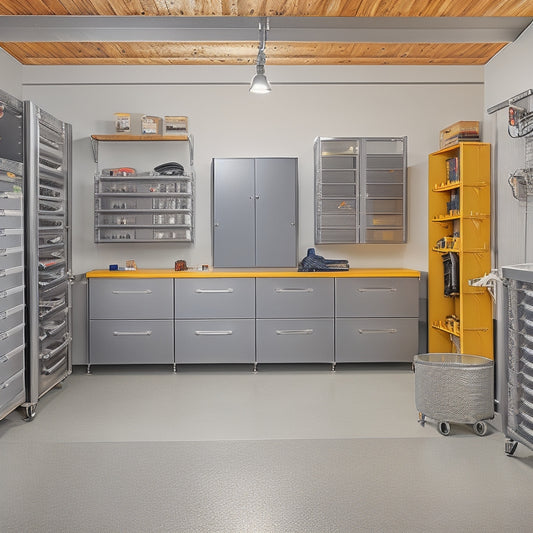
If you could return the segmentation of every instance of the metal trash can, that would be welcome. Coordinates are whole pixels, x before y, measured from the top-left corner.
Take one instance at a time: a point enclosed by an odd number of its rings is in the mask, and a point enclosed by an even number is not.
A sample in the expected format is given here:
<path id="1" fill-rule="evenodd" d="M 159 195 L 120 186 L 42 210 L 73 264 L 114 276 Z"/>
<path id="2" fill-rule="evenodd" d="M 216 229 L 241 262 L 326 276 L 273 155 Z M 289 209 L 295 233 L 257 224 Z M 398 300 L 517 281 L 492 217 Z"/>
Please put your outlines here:
<path id="1" fill-rule="evenodd" d="M 444 435 L 450 435 L 450 422 L 466 424 L 472 424 L 474 431 L 479 435 L 484 435 L 487 430 L 487 424 L 483 421 L 494 418 L 494 362 L 490 359 L 480 356 L 451 353 L 430 353 L 415 355 L 414 360 L 415 382 L 415 401 L 416 407 L 419 412 L 419 421 L 423 426 L 427 417 L 437 421 L 438 432 Z"/>

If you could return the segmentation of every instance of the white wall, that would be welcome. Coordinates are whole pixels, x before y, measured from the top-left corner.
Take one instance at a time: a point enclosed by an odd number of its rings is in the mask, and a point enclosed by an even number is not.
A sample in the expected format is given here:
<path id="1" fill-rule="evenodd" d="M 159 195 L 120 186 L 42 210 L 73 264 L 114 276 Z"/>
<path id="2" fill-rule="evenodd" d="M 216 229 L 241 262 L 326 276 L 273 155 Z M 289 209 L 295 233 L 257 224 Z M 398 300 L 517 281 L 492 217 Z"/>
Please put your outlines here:
<path id="1" fill-rule="evenodd" d="M 22 98 L 22 65 L 8 54 L 4 50 L 0 49 L 0 89 L 18 98 Z"/>
<path id="2" fill-rule="evenodd" d="M 183 258 L 191 265 L 211 262 L 210 199 L 210 165 L 212 157 L 253 156 L 295 156 L 299 158 L 299 258 L 313 242 L 313 140 L 317 136 L 408 136 L 409 236 L 406 245 L 330 245 L 318 247 L 318 253 L 331 258 L 348 258 L 352 267 L 400 267 L 427 270 L 427 155 L 438 149 L 439 130 L 458 120 L 483 120 L 482 67 L 267 67 L 267 73 L 274 86 L 270 95 L 249 95 L 247 84 L 254 71 L 249 67 L 219 67 L 24 67 L 23 95 L 73 126 L 73 238 L 74 273 L 78 273 L 135 258 L 139 267 L 172 268 L 175 259 Z M 93 180 L 94 164 L 89 139 L 90 134 L 113 132 L 113 112 L 144 113 L 158 115 L 188 115 L 190 122 L 190 132 L 194 134 L 197 181 L 196 241 L 194 245 L 142 244 L 93 244 Z M 179 155 L 158 153 L 155 163 L 175 159 Z M 152 168 L 155 161 L 147 156 L 143 171 Z"/>
<path id="3" fill-rule="evenodd" d="M 513 139 L 507 134 L 508 108 L 506 107 L 490 115 L 485 114 L 484 124 L 487 142 L 491 142 L 493 149 L 492 171 L 494 241 L 493 245 L 495 256 L 493 266 L 497 267 L 529 261 L 533 261 L 533 242 L 527 240 L 528 230 L 530 236 L 533 229 L 533 218 L 531 204 L 526 213 L 526 205 L 517 201 L 513 196 L 508 181 L 510 173 L 525 166 L 524 139 Z M 500 51 L 485 67 L 485 105 L 487 109 L 511 98 L 529 89 L 533 89 L 533 65 L 531 61 L 531 52 L 533 48 L 533 25 L 530 25 L 517 40 Z"/>

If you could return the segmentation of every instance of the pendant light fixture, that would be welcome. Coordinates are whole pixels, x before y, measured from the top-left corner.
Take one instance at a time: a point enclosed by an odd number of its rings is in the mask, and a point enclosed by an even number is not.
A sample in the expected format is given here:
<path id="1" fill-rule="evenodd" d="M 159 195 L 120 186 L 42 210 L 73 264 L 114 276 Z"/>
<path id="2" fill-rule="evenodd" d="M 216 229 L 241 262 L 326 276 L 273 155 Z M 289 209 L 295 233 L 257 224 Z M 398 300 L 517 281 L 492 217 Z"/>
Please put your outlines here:
<path id="1" fill-rule="evenodd" d="M 268 17 L 261 17 L 259 21 L 259 42 L 258 53 L 256 63 L 256 73 L 252 80 L 249 91 L 256 94 L 265 94 L 271 92 L 271 87 L 265 74 L 265 66 L 266 58 L 265 53 L 266 33 L 269 28 L 269 22 Z"/>

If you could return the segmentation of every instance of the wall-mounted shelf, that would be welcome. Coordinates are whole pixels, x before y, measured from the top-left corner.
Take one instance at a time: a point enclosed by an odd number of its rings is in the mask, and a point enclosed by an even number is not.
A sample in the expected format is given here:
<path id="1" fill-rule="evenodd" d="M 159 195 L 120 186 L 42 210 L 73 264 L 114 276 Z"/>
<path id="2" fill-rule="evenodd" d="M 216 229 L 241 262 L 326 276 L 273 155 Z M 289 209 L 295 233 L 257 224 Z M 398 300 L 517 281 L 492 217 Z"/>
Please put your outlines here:
<path id="1" fill-rule="evenodd" d="M 159 135 L 97 134 L 90 137 L 96 167 L 94 193 L 94 216 L 95 242 L 100 243 L 193 242 L 194 214 L 194 193 L 193 140 L 191 135 Z M 159 142 L 187 142 L 189 147 L 190 165 L 186 172 L 178 175 L 159 174 L 154 171 L 144 172 L 133 171 L 133 174 L 119 175 L 108 175 L 110 170 L 100 171 L 98 153 L 99 143 L 132 143 L 147 142 L 151 143 Z M 106 160 L 116 161 L 118 157 L 118 150 L 113 150 L 111 156 L 106 149 Z M 150 147 L 145 145 L 143 151 Z M 143 158 L 142 165 L 146 164 Z"/>
<path id="2" fill-rule="evenodd" d="M 118 134 L 93 134 L 90 138 L 95 163 L 98 163 L 98 146 L 100 142 L 189 142 L 190 161 L 190 165 L 193 166 L 194 140 L 192 135 L 162 135 L 148 134 L 140 135 Z"/>

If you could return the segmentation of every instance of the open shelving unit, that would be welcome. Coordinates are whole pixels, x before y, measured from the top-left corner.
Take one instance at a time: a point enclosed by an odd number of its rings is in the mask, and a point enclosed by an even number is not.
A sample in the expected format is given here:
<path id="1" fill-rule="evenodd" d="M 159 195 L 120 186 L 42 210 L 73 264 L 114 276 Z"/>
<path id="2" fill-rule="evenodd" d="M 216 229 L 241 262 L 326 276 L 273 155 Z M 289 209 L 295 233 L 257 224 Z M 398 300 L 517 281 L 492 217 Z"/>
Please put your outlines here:
<path id="1" fill-rule="evenodd" d="M 469 280 L 482 277 L 491 271 L 490 237 L 490 143 L 467 142 L 448 147 L 429 155 L 429 194 L 428 211 L 429 219 L 428 236 L 429 242 L 428 281 L 428 333 L 429 353 L 453 352 L 477 355 L 493 358 L 492 298 L 486 287 L 471 286 Z M 442 262 L 446 254 L 456 254 L 459 273 L 457 287 L 450 296 L 445 295 L 445 270 Z"/>
<path id="2" fill-rule="evenodd" d="M 94 198 L 95 202 L 95 243 L 120 243 L 173 242 L 192 243 L 194 239 L 194 198 L 193 139 L 191 135 L 152 135 L 107 134 L 91 136 L 91 144 L 96 165 Z M 189 152 L 188 168 L 181 175 L 169 175 L 159 174 L 153 171 L 113 176 L 106 175 L 100 168 L 99 143 L 126 143 L 153 142 L 188 142 Z"/>

